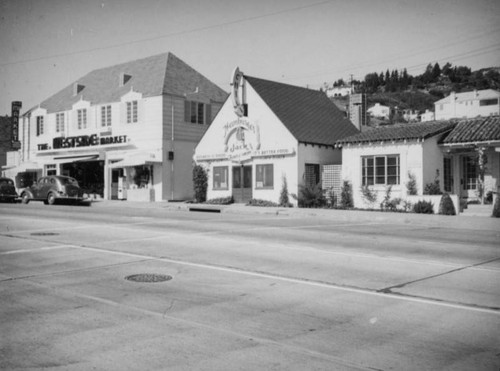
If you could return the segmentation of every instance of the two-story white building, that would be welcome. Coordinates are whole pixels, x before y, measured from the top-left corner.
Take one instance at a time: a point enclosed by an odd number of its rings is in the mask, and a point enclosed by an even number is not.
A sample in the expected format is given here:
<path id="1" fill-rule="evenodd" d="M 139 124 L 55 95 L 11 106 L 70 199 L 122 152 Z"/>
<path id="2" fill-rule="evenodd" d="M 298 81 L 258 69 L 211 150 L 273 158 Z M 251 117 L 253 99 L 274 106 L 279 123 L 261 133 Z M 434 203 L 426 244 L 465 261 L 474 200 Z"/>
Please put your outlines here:
<path id="1" fill-rule="evenodd" d="M 500 115 L 500 92 L 490 89 L 484 90 L 476 90 L 468 92 L 460 93 L 451 92 L 450 95 L 434 103 L 435 107 L 435 120 L 445 120 L 455 118 L 474 118 L 480 116 L 485 116 Z"/>
<path id="2" fill-rule="evenodd" d="M 192 157 L 194 149 L 227 97 L 227 93 L 171 53 L 166 53 L 93 71 L 44 101 L 24 114 L 19 125 L 20 150 L 10 154 L 8 164 L 4 168 L 5 174 L 16 179 L 20 188 L 42 175 L 58 174 L 73 176 L 87 192 L 109 199 L 147 200 L 152 201 L 189 199 L 193 196 L 192 175 Z"/>

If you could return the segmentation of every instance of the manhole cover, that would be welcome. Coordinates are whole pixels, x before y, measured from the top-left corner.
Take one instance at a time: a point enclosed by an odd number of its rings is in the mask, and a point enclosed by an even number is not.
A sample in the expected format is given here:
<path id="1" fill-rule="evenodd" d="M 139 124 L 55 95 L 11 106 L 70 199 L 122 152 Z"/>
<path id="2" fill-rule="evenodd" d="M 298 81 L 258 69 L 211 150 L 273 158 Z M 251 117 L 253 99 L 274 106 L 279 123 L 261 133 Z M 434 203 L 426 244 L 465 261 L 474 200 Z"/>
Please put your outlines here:
<path id="1" fill-rule="evenodd" d="M 54 236 L 59 235 L 58 233 L 50 232 L 35 232 L 30 234 L 33 236 Z"/>
<path id="2" fill-rule="evenodd" d="M 162 282 L 167 281 L 172 279 L 172 277 L 168 275 L 158 274 L 154 274 L 146 273 L 144 274 L 136 274 L 125 277 L 126 280 L 137 282 L 151 283 Z"/>

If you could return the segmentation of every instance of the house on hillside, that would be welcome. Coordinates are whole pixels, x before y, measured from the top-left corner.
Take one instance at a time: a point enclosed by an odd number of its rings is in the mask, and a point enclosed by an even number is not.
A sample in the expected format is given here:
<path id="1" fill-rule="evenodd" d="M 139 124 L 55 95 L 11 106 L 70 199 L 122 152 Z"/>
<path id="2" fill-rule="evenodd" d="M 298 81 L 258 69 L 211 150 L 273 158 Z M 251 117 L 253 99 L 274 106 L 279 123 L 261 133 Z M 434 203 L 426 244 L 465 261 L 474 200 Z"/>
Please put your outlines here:
<path id="1" fill-rule="evenodd" d="M 4 171 L 13 177 L 17 176 L 18 184 L 29 182 L 43 175 L 58 174 L 72 176 L 78 180 L 82 188 L 95 195 L 109 199 L 145 200 L 152 201 L 189 199 L 193 198 L 192 171 L 192 156 L 194 149 L 226 99 L 228 94 L 170 52 L 155 56 L 94 70 L 26 112 L 19 125 L 19 138 L 22 150 L 15 152 L 15 160 L 5 166 Z"/>
<path id="2" fill-rule="evenodd" d="M 339 86 L 337 87 L 333 87 L 326 90 L 326 94 L 329 98 L 338 97 L 344 97 L 348 96 L 352 94 L 352 87 L 348 86 Z"/>
<path id="3" fill-rule="evenodd" d="M 446 120 L 456 118 L 474 118 L 480 116 L 500 115 L 500 92 L 490 89 L 484 90 L 475 90 L 470 92 L 458 93 L 453 92 L 448 96 L 435 102 L 435 120 Z"/>
<path id="4" fill-rule="evenodd" d="M 423 122 L 435 121 L 434 112 L 430 111 L 431 110 L 426 109 L 426 111 L 420 115 L 420 121 Z"/>
<path id="5" fill-rule="evenodd" d="M 324 93 L 304 88 L 248 76 L 236 69 L 233 75 L 231 99 L 227 100 L 196 148 L 194 159 L 208 171 L 208 187 L 207 198 L 212 199 L 232 196 L 235 202 L 246 202 L 253 198 L 278 203 L 285 180 L 290 194 L 299 194 L 299 185 L 314 186 L 321 182 L 321 170 L 323 165 L 341 165 L 341 151 L 335 148 L 336 141 L 359 132 L 355 127 Z"/>
<path id="6" fill-rule="evenodd" d="M 375 105 L 367 109 L 367 112 L 371 117 L 388 119 L 390 115 L 390 111 L 391 111 L 390 107 L 376 103 Z"/>

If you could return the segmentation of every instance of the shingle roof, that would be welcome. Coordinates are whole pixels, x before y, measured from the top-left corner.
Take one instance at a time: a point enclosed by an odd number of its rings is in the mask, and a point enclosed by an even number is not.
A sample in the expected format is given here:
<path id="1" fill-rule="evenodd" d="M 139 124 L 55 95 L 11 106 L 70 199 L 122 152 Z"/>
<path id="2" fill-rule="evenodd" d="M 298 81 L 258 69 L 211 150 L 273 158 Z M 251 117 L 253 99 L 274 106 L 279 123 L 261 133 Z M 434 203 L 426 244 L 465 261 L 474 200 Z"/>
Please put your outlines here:
<path id="1" fill-rule="evenodd" d="M 500 141 L 500 116 L 492 116 L 490 117 L 484 117 L 473 119 L 467 119 L 459 121 L 455 128 L 440 142 L 446 144 L 451 144 L 483 142 L 496 141 Z"/>
<path id="2" fill-rule="evenodd" d="M 121 96 L 130 91 L 132 87 L 134 91 L 142 93 L 144 97 L 158 96 L 164 94 L 183 95 L 187 92 L 192 92 L 198 87 L 200 92 L 207 96 L 211 96 L 213 101 L 222 102 L 227 98 L 227 93 L 225 92 L 171 53 L 165 53 L 108 67 L 95 70 L 74 82 L 84 86 L 83 90 L 74 97 L 73 90 L 74 83 L 68 86 L 44 101 L 39 105 L 50 113 L 71 109 L 71 106 L 82 98 L 94 104 L 110 103 L 119 101 Z M 123 73 L 132 76 L 122 87 L 119 83 L 120 77 Z"/>
<path id="3" fill-rule="evenodd" d="M 245 76 L 245 78 L 269 107 L 299 142 L 313 144 L 334 145 L 336 141 L 345 137 L 360 132 L 331 101 L 323 92 L 281 83 Z"/>
<path id="4" fill-rule="evenodd" d="M 431 122 L 412 124 L 407 124 L 396 126 L 374 129 L 352 136 L 343 139 L 337 142 L 338 145 L 342 145 L 351 143 L 363 143 L 387 141 L 409 140 L 426 139 L 430 137 L 450 131 L 456 124 L 456 122 L 450 121 L 445 121 L 443 122 Z"/>

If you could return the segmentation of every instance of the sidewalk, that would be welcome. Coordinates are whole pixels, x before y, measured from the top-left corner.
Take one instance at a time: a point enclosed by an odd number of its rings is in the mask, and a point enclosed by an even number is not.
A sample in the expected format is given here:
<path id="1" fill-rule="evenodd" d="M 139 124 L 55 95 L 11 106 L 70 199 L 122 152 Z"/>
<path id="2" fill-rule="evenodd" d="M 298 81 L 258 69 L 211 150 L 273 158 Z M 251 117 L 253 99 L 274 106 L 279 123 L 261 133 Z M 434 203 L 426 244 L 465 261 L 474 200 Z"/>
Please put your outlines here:
<path id="1" fill-rule="evenodd" d="M 244 204 L 216 205 L 197 204 L 182 202 L 141 202 L 110 200 L 100 200 L 92 203 L 92 207 L 143 209 L 164 209 L 170 211 L 224 213 L 246 215 L 251 214 L 272 215 L 284 217 L 305 218 L 317 218 L 344 221 L 395 224 L 414 224 L 432 227 L 460 229 L 487 230 L 500 231 L 500 218 L 462 215 L 456 216 L 437 215 L 372 211 L 327 209 L 315 209 L 248 206 Z"/>

